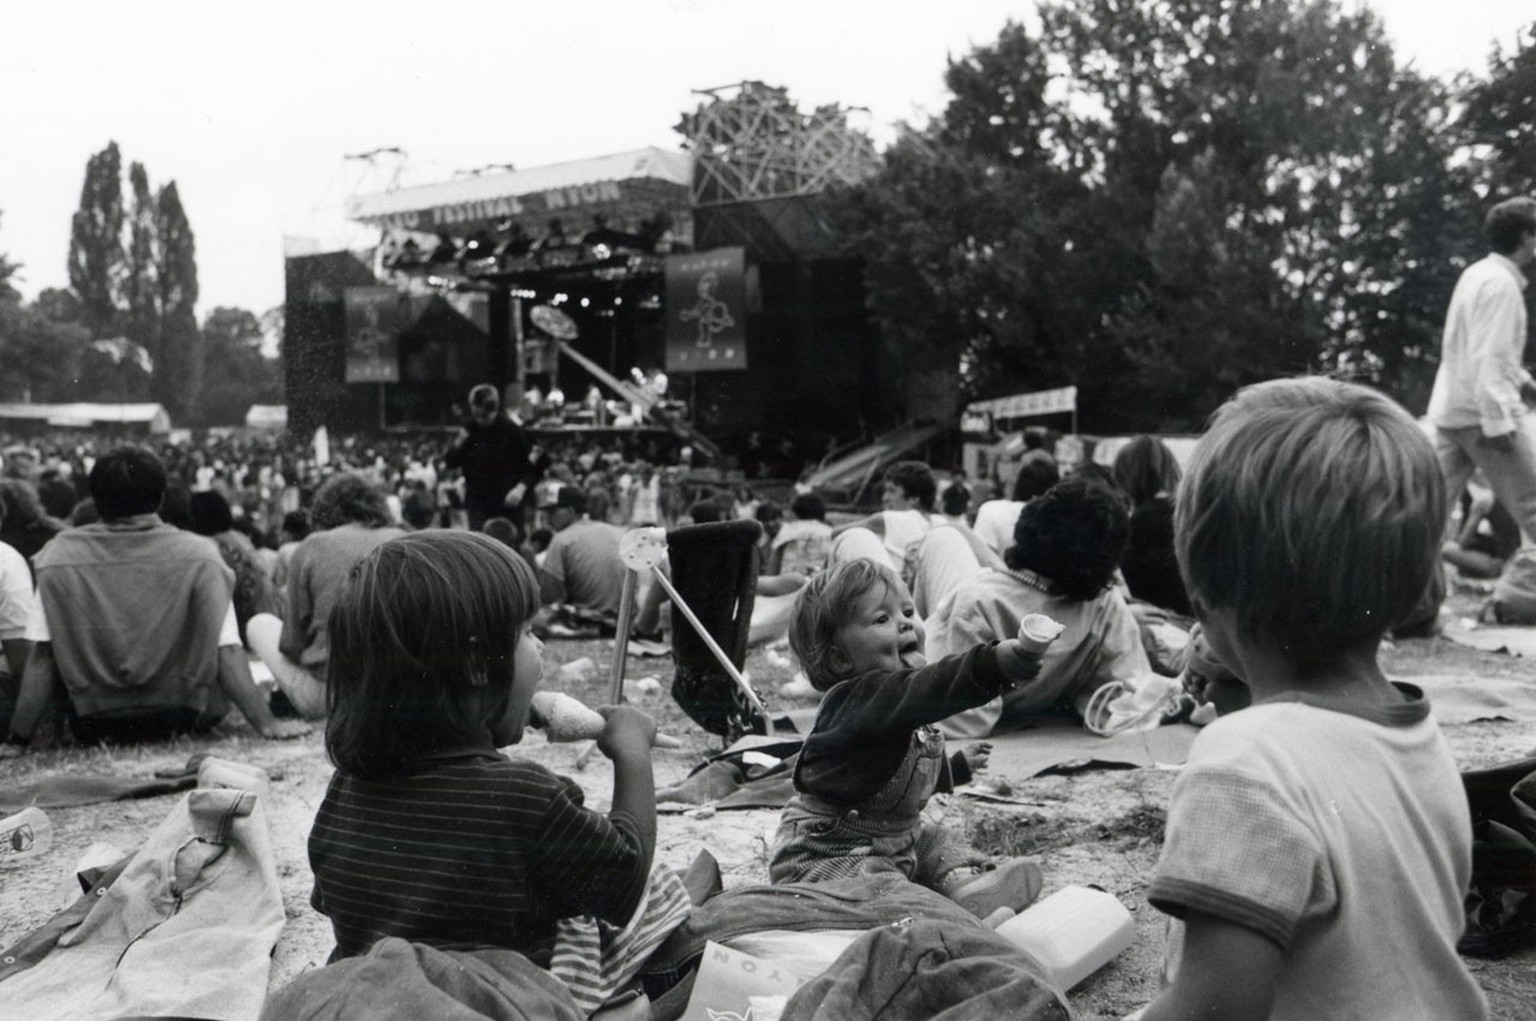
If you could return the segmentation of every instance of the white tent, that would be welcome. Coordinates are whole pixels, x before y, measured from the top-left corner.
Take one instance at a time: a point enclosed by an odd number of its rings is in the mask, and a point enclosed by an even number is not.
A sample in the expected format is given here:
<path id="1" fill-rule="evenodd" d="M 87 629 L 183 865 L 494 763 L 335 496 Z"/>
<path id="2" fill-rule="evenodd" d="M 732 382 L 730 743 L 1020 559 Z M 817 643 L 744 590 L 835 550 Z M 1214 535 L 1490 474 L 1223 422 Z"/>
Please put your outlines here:
<path id="1" fill-rule="evenodd" d="M 267 405 L 253 404 L 249 408 L 245 418 L 245 426 L 250 429 L 278 431 L 286 429 L 288 418 L 287 405 Z"/>
<path id="2" fill-rule="evenodd" d="M 163 405 L 156 403 L 82 403 L 61 404 L 7 403 L 0 404 L 0 422 L 30 421 L 62 428 L 87 428 L 112 425 L 126 425 L 140 427 L 153 434 L 165 434 L 171 429 L 171 420 Z"/>

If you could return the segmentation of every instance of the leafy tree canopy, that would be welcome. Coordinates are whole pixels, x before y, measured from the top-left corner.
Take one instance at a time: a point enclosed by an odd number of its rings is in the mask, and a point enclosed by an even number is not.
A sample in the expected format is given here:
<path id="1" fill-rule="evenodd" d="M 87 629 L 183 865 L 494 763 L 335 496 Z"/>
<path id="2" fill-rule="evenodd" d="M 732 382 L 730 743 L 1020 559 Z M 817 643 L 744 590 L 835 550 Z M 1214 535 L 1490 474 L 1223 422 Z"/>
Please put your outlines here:
<path id="1" fill-rule="evenodd" d="M 1195 429 L 1214 406 L 1244 382 L 1302 371 L 1329 371 L 1374 381 L 1418 410 L 1428 392 L 1445 300 L 1465 259 L 1478 249 L 1473 171 L 1456 158 L 1455 98 L 1449 87 L 1399 64 L 1374 14 L 1325 0 L 1047 0 L 1038 33 L 1010 24 L 994 42 L 952 62 L 945 79 L 954 98 L 936 122 L 897 141 L 877 178 L 844 195 L 843 210 L 863 254 L 874 313 L 907 353 L 908 366 L 958 359 L 967 389 L 976 397 L 1077 383 L 1084 423 L 1092 430 Z"/>

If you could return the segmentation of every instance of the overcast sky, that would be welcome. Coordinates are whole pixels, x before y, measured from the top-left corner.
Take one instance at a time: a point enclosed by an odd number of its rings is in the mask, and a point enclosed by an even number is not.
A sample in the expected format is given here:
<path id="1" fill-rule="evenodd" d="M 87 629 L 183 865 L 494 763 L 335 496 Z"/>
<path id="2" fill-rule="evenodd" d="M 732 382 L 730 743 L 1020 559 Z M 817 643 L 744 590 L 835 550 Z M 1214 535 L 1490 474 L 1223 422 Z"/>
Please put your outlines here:
<path id="1" fill-rule="evenodd" d="M 7 5 L 0 49 L 0 91 L 7 112 L 0 140 L 0 252 L 23 265 L 18 285 L 29 299 L 45 287 L 64 287 L 70 223 L 89 156 L 116 139 L 126 162 L 142 161 L 155 188 L 174 178 L 196 237 L 202 313 L 225 304 L 261 312 L 282 302 L 283 236 L 319 238 L 328 248 L 371 243 L 376 234 L 339 218 L 347 195 L 382 190 L 395 164 L 344 160 L 344 156 L 391 145 L 406 150 L 406 183 L 446 180 L 457 170 L 511 162 L 522 168 L 649 146 L 679 147 L 673 124 L 699 101 L 692 91 L 753 79 L 784 86 L 804 108 L 833 101 L 869 109 L 866 126 L 883 142 L 896 121 L 918 121 L 944 107 L 944 61 L 994 39 L 1005 21 L 1029 16 L 1031 0 L 510 0 L 433 4 L 392 0 L 281 0 L 239 5 L 163 0 Z M 1399 50 L 1426 72 L 1482 71 L 1494 40 L 1511 49 L 1520 28 L 1536 18 L 1532 0 L 1373 0 Z"/>

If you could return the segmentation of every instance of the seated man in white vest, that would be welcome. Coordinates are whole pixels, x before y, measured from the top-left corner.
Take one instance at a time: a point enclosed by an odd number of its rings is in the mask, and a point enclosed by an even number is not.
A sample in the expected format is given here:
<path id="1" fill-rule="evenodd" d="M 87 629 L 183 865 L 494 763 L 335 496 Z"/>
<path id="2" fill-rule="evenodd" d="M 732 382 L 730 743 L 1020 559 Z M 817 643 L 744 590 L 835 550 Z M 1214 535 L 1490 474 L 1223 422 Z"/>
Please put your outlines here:
<path id="1" fill-rule="evenodd" d="M 234 705 L 264 738 L 292 738 L 311 731 L 303 721 L 273 719 L 265 693 L 254 684 L 235 624 L 232 600 L 233 577 L 213 542 L 162 522 L 158 513 L 167 483 L 166 469 L 153 451 L 123 446 L 99 458 L 90 472 L 89 485 L 102 521 L 61 533 L 34 560 L 39 608 L 26 634 L 33 644 L 1 757 L 13 757 L 28 745 L 39 718 L 61 697 L 76 738 L 84 743 L 152 740 L 212 728 Z"/>

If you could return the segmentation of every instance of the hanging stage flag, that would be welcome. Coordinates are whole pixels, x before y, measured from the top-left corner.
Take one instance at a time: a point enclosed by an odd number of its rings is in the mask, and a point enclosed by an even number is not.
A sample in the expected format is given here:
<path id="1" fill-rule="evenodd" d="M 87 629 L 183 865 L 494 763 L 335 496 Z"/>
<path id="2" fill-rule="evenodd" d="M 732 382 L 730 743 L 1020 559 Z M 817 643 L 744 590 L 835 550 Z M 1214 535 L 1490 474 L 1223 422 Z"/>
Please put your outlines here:
<path id="1" fill-rule="evenodd" d="M 344 295 L 346 341 L 345 383 L 397 383 L 400 378 L 398 339 L 401 332 L 411 323 L 413 318 L 408 296 L 392 287 L 361 286 L 345 288 Z"/>
<path id="2" fill-rule="evenodd" d="M 667 257 L 665 266 L 666 284 L 666 346 L 665 367 L 668 372 L 697 372 L 747 368 L 745 317 L 744 249 L 737 247 Z"/>

